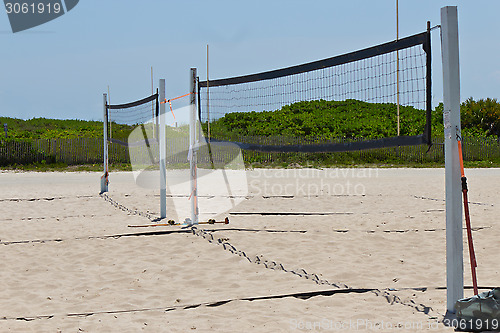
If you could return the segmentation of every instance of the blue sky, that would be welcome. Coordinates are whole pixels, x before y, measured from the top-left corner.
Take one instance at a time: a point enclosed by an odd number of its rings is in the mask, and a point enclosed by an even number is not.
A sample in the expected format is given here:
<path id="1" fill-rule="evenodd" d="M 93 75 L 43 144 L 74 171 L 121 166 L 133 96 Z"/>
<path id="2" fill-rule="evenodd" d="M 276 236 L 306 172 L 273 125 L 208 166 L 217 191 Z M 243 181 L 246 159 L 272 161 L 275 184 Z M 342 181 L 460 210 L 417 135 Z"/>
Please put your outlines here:
<path id="1" fill-rule="evenodd" d="M 193 0 L 176 1 L 164 0 L 81 0 L 74 9 L 61 17 L 33 29 L 12 34 L 6 12 L 0 13 L 0 115 L 25 119 L 36 117 L 95 120 L 102 120 L 102 95 L 110 86 L 111 103 L 123 103 L 141 98 L 151 93 L 151 65 L 154 70 L 155 88 L 159 78 L 165 78 L 168 98 L 185 94 L 189 89 L 189 67 L 197 67 L 201 80 L 206 78 L 206 45 L 210 44 L 210 75 L 212 79 L 245 74 L 289 66 L 333 56 L 395 39 L 395 0 L 352 0 L 348 1 L 326 0 L 255 0 L 251 1 Z M 490 97 L 500 99 L 500 45 L 498 37 L 500 30 L 500 0 L 480 1 L 400 0 L 400 37 L 425 31 L 427 19 L 434 25 L 440 24 L 440 7 L 455 4 L 459 11 L 461 78 L 462 101 L 469 97 L 480 98 Z M 435 105 L 442 100 L 441 60 L 439 31 L 435 30 L 433 37 L 433 101 Z"/>

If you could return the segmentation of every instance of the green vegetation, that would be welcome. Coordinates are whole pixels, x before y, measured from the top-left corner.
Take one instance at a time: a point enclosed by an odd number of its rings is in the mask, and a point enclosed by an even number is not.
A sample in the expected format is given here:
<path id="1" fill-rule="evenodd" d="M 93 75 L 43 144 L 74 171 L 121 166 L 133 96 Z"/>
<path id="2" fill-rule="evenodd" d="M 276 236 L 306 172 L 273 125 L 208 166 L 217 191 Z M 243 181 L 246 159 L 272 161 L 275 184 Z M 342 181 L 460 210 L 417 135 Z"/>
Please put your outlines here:
<path id="1" fill-rule="evenodd" d="M 300 102 L 285 106 L 281 109 L 276 111 L 237 113 L 230 113 L 210 124 L 211 136 L 223 138 L 232 138 L 240 136 L 280 136 L 322 139 L 341 138 L 361 138 L 372 139 L 397 136 L 397 109 L 396 104 L 388 103 L 369 103 L 355 100 L 335 101 L 316 100 L 308 102 Z M 500 136 L 500 103 L 495 99 L 481 99 L 477 101 L 470 98 L 461 104 L 461 111 L 462 131 L 464 136 Z M 417 135 L 422 133 L 425 123 L 425 111 L 416 109 L 410 106 L 400 106 L 400 121 L 401 135 Z M 441 103 L 432 111 L 431 124 L 433 137 L 443 137 L 443 104 Z"/>
<path id="2" fill-rule="evenodd" d="M 211 137 L 232 140 L 256 138 L 270 143 L 287 142 L 318 142 L 322 140 L 363 138 L 368 139 L 396 136 L 396 104 L 368 103 L 356 100 L 336 101 L 317 100 L 308 102 L 300 102 L 285 106 L 281 110 L 260 112 L 230 113 L 210 124 Z M 99 170 L 102 157 L 102 121 L 62 120 L 39 118 L 28 120 L 0 117 L 0 124 L 8 123 L 8 138 L 4 139 L 1 131 L 0 150 L 0 164 L 7 168 L 31 170 Z M 442 145 L 436 144 L 429 150 L 424 146 L 389 148 L 367 151 L 324 154 L 243 152 L 246 166 L 261 167 L 286 167 L 307 166 L 314 167 L 337 166 L 388 166 L 432 167 L 443 165 Z M 465 138 L 464 145 L 466 165 L 478 167 L 500 166 L 500 148 L 497 140 L 500 135 L 500 103 L 495 99 L 485 99 L 475 100 L 470 98 L 461 104 L 462 133 Z M 422 133 L 425 122 L 425 111 L 402 105 L 401 110 L 401 135 L 416 135 Z M 443 105 L 439 104 L 432 112 L 432 132 L 434 143 L 440 143 L 443 139 Z M 130 169 L 127 148 L 112 145 L 110 155 L 116 169 L 123 170 Z M 136 126 L 120 125 L 112 123 L 111 128 L 112 136 L 125 141 Z M 170 137 L 186 138 L 187 126 L 168 130 Z"/>
<path id="3" fill-rule="evenodd" d="M 14 118 L 0 117 L 1 128 L 3 128 L 3 124 L 7 124 L 8 128 L 8 138 L 12 140 L 50 139 L 59 138 L 64 139 L 81 138 L 102 138 L 103 129 L 103 125 L 102 121 L 66 120 L 39 118 L 35 118 L 28 120 L 23 120 Z M 121 138 L 126 138 L 135 127 L 127 125 L 120 125 L 112 123 L 112 129 L 114 136 Z M 5 136 L 2 130 L 1 137 Z"/>
<path id="4" fill-rule="evenodd" d="M 369 103 L 355 100 L 337 101 L 316 100 L 308 102 L 300 102 L 285 106 L 279 110 L 273 111 L 238 113 L 230 113 L 210 124 L 211 136 L 218 139 L 273 144 L 318 142 L 335 139 L 352 140 L 392 137 L 397 135 L 397 108 L 395 104 L 385 103 Z M 444 162 L 443 143 L 443 105 L 441 104 L 431 113 L 431 125 L 434 144 L 428 152 L 426 146 L 388 148 L 366 151 L 334 153 L 330 154 L 274 153 L 244 152 L 245 163 L 258 167 L 274 166 L 281 167 L 298 165 L 315 167 L 330 166 L 377 165 L 394 166 L 442 166 Z M 468 139 L 464 141 L 466 164 L 473 163 L 477 166 L 500 166 L 500 154 L 497 138 L 500 128 L 500 104 L 493 99 L 475 101 L 471 98 L 460 105 L 463 122 L 462 135 Z M 425 126 L 425 111 L 402 105 L 400 109 L 401 135 L 408 136 L 422 134 Z"/>
<path id="5" fill-rule="evenodd" d="M 383 103 L 369 103 L 355 100 L 335 101 L 316 100 L 308 102 L 299 102 L 285 106 L 281 110 L 274 111 L 235 113 L 230 113 L 210 124 L 211 135 L 215 137 L 230 138 L 237 136 L 277 136 L 321 139 L 342 138 L 360 138 L 373 139 L 386 137 L 397 136 L 397 113 L 395 104 Z M 407 136 L 422 134 L 425 123 L 425 111 L 416 109 L 410 106 L 400 106 L 401 134 Z M 442 112 L 436 111 L 433 115 L 433 133 L 442 134 Z"/>
<path id="6" fill-rule="evenodd" d="M 378 138 L 396 135 L 396 105 L 389 103 L 369 103 L 355 100 L 337 101 L 316 100 L 308 102 L 300 102 L 284 106 L 281 110 L 260 112 L 230 113 L 211 124 L 211 135 L 215 137 L 256 136 L 277 136 L 309 138 Z M 10 139 L 19 140 L 43 139 L 102 138 L 102 121 L 65 120 L 37 118 L 28 120 L 0 117 L 0 124 L 8 124 L 8 135 Z M 481 99 L 477 101 L 470 98 L 461 104 L 462 128 L 465 136 L 500 136 L 500 103 L 495 99 Z M 425 112 L 408 106 L 400 106 L 401 135 L 412 135 L 421 134 L 425 121 Z M 432 131 L 434 138 L 443 134 L 442 102 L 432 113 Z M 111 127 L 112 137 L 126 139 L 136 126 L 123 125 L 113 123 Z M 187 132 L 187 126 L 174 130 L 180 132 Z"/>
<path id="7" fill-rule="evenodd" d="M 45 163 L 35 162 L 37 163 L 25 164 L 17 164 L 7 165 L 2 167 L 3 170 L 20 170 L 24 171 L 45 172 L 67 171 L 74 172 L 103 172 L 103 164 L 89 164 L 69 165 L 65 163 Z M 109 165 L 110 172 L 117 171 L 132 171 L 130 163 L 113 163 Z"/>
<path id="8" fill-rule="evenodd" d="M 496 99 L 491 99 L 489 98 L 476 101 L 470 98 L 461 104 L 461 116 L 462 128 L 466 128 L 470 133 L 470 134 L 484 136 L 493 136 L 500 137 L 500 103 L 498 103 Z"/>
<path id="9" fill-rule="evenodd" d="M 97 138 L 102 139 L 103 135 L 103 125 L 102 121 L 66 120 L 39 118 L 35 118 L 28 120 L 4 117 L 0 117 L 0 128 L 3 128 L 3 124 L 7 124 L 8 128 L 8 140 L 21 141 L 29 141 L 35 139 L 64 139 L 87 138 Z M 108 130 L 113 138 L 126 141 L 133 130 L 137 128 L 137 125 L 127 125 L 111 123 Z M 185 135 L 188 131 L 188 125 L 177 128 L 169 128 L 169 136 L 172 137 Z M 146 124 L 145 128 L 148 134 L 151 129 L 151 124 Z M 0 139 L 5 139 L 3 130 L 0 134 Z"/>

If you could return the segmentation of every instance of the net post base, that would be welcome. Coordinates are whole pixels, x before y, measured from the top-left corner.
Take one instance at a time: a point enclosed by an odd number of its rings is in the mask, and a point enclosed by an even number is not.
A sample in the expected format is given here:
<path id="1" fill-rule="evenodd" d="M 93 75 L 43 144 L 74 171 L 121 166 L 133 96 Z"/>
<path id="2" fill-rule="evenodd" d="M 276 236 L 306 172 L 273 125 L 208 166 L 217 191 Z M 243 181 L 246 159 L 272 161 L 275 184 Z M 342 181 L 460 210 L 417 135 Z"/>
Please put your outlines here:
<path id="1" fill-rule="evenodd" d="M 108 192 L 108 180 L 105 174 L 101 177 L 100 188 L 100 194 L 107 192 Z"/>

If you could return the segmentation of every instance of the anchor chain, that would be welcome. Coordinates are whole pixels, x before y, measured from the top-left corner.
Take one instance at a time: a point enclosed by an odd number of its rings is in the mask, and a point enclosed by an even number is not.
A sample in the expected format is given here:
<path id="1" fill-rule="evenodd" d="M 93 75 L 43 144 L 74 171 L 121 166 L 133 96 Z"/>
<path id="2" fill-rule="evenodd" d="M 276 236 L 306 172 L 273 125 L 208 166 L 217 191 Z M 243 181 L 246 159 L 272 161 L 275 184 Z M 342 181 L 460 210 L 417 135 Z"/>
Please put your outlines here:
<path id="1" fill-rule="evenodd" d="M 243 251 L 239 250 L 228 242 L 221 239 L 215 239 L 212 233 L 194 226 L 191 229 L 194 235 L 204 238 L 209 242 L 223 247 L 223 249 L 246 259 L 252 263 L 264 265 L 267 269 L 280 270 L 293 274 L 303 278 L 309 279 L 320 285 L 327 285 L 342 289 L 349 289 L 350 287 L 341 283 L 333 283 L 326 280 L 322 279 L 316 274 L 307 273 L 305 269 L 295 269 L 291 270 L 286 268 L 282 264 L 275 261 L 265 259 L 263 256 L 249 256 Z"/>
<path id="2" fill-rule="evenodd" d="M 262 265 L 267 269 L 280 270 L 312 281 L 319 285 L 328 285 L 340 289 L 351 289 L 353 288 L 340 282 L 332 283 L 325 279 L 320 279 L 317 274 L 309 273 L 304 269 L 286 269 L 283 264 L 274 261 L 265 259 L 262 255 L 253 257 L 248 255 L 243 251 L 239 250 L 227 241 L 220 238 L 215 239 L 212 233 L 203 229 L 199 229 L 195 226 L 191 226 L 191 230 L 193 234 L 206 240 L 210 243 L 223 247 L 223 249 L 246 259 L 251 263 Z M 414 300 L 405 301 L 398 296 L 391 293 L 387 290 L 374 289 L 371 292 L 377 296 L 385 298 L 391 304 L 397 303 L 414 309 L 425 314 L 434 320 L 437 316 L 430 314 L 435 311 L 430 307 L 423 304 L 417 304 Z M 131 209 L 119 203 L 104 193 L 99 193 L 103 199 L 119 209 L 130 214 L 147 218 L 151 221 L 157 221 L 160 219 L 148 213 L 139 211 L 135 209 Z"/>
<path id="3" fill-rule="evenodd" d="M 100 193 L 99 195 L 106 201 L 108 202 L 115 207 L 123 211 L 132 215 L 135 215 L 147 218 L 148 219 L 153 222 L 155 222 L 159 220 L 160 219 L 146 212 L 143 212 L 136 209 L 131 209 L 119 203 L 104 193 Z"/>
<path id="4" fill-rule="evenodd" d="M 191 229 L 194 235 L 205 239 L 210 243 L 223 247 L 223 249 L 246 259 L 251 263 L 264 265 L 263 266 L 268 269 L 284 271 L 312 281 L 319 285 L 328 285 L 340 289 L 353 289 L 353 288 L 345 284 L 339 282 L 333 283 L 325 279 L 320 279 L 317 274 L 309 273 L 304 269 L 287 269 L 282 264 L 275 261 L 265 259 L 262 255 L 253 257 L 248 255 L 243 251 L 239 250 L 227 241 L 220 238 L 215 239 L 211 232 L 192 226 Z M 398 296 L 391 293 L 387 290 L 374 289 L 370 291 L 377 296 L 385 298 L 390 304 L 398 303 L 399 304 L 410 307 L 429 316 L 431 318 L 438 318 L 430 313 L 434 311 L 431 307 L 426 306 L 423 304 L 418 304 L 413 300 L 405 301 Z"/>

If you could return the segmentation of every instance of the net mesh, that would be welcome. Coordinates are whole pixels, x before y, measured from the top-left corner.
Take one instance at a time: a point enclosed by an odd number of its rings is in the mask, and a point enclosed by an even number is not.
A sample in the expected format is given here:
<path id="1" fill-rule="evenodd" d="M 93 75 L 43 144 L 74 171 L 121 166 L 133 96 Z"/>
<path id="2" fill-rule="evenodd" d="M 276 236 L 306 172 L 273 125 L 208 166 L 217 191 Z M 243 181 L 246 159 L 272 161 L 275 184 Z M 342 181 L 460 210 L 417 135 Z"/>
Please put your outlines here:
<path id="1" fill-rule="evenodd" d="M 158 127 L 159 106 L 158 99 L 158 93 L 140 100 L 125 104 L 107 105 L 108 142 L 128 146 L 137 146 L 149 144 L 148 139 L 157 139 Z M 140 132 L 136 130 L 140 128 Z"/>
<path id="2" fill-rule="evenodd" d="M 156 116 L 156 107 L 154 106 L 152 107 L 150 102 L 147 102 L 144 104 L 127 108 L 117 109 L 109 109 L 108 113 L 109 121 L 113 123 L 127 125 L 136 125 L 149 122 Z"/>
<path id="3" fill-rule="evenodd" d="M 158 92 L 143 99 L 129 103 L 124 104 L 106 105 L 107 115 L 106 119 L 107 123 L 108 142 L 112 146 L 123 146 L 128 148 L 128 153 L 134 176 L 136 183 L 145 188 L 158 188 L 158 177 L 154 178 L 153 174 L 158 172 L 159 162 L 158 121 L 159 111 Z"/>
<path id="4" fill-rule="evenodd" d="M 159 162 L 160 151 L 159 124 L 165 123 L 166 157 L 165 163 L 167 186 L 167 218 L 180 222 L 191 215 L 191 202 L 197 197 L 197 210 L 201 221 L 220 217 L 244 199 L 248 192 L 243 156 L 238 146 L 228 143 L 208 145 L 200 129 L 200 123 L 196 122 L 191 128 L 184 123 L 191 109 L 191 105 L 181 107 L 186 102 L 188 94 L 163 101 L 169 110 L 164 114 L 157 117 L 152 117 L 151 101 L 156 104 L 157 97 L 154 95 L 143 100 L 127 104 L 108 106 L 109 127 L 115 127 L 108 139 L 112 144 L 127 146 L 135 183 L 140 187 L 152 190 L 158 190 L 160 177 Z M 191 176 L 190 158 L 196 158 L 196 177 Z M 190 144 L 190 133 L 196 130 L 196 143 L 194 148 Z M 191 193 L 191 181 L 196 178 L 196 193 Z M 175 119 L 181 120 L 179 126 Z M 159 117 L 166 117 L 161 122 Z"/>
<path id="5" fill-rule="evenodd" d="M 382 55 L 352 63 L 326 68 L 291 76 L 282 77 L 270 80 L 215 87 L 210 87 L 209 92 L 210 109 L 206 108 L 207 89 L 202 89 L 202 122 L 213 121 L 231 112 L 266 111 L 278 110 L 287 105 L 302 101 L 325 100 L 332 101 L 342 101 L 353 99 L 373 103 L 395 103 L 397 94 L 397 57 L 395 53 Z M 425 53 L 418 46 L 400 51 L 400 105 L 410 105 L 424 111 L 426 100 L 426 80 Z"/>
<path id="6" fill-rule="evenodd" d="M 248 186 L 242 152 L 238 146 L 232 143 L 208 144 L 202 132 L 198 131 L 195 147 L 190 147 L 189 141 L 190 133 L 189 125 L 182 125 L 178 127 L 167 126 L 166 130 L 167 150 L 166 168 L 167 172 L 167 218 L 179 221 L 190 215 L 191 210 L 190 205 L 196 195 L 197 199 L 197 209 L 200 221 L 206 221 L 210 219 L 223 219 L 225 213 L 244 200 L 248 192 Z M 196 193 L 192 193 L 190 185 L 191 178 L 190 158 L 196 159 Z M 175 110 L 178 115 L 188 111 L 189 107 Z M 193 128 L 201 128 L 198 121 Z"/>
<path id="7" fill-rule="evenodd" d="M 428 32 L 406 38 L 404 42 L 392 42 L 356 52 L 307 64 L 240 77 L 203 82 L 199 84 L 200 102 L 199 115 L 207 135 L 214 139 L 225 140 L 239 140 L 243 149 L 271 151 L 290 151 L 290 147 L 281 147 L 298 136 L 310 138 L 314 142 L 331 143 L 330 150 L 335 151 L 362 149 L 394 145 L 417 144 L 430 141 L 429 108 L 430 89 L 429 72 L 430 42 Z M 401 136 L 412 136 L 414 139 L 384 140 L 378 143 L 336 146 L 335 141 L 347 139 L 358 142 L 397 136 L 397 118 L 398 80 L 399 84 L 400 124 Z M 258 130 L 257 122 L 273 122 L 275 117 L 281 117 L 272 131 Z M 359 126 L 345 126 L 343 131 L 336 125 L 350 122 Z M 381 120 L 383 128 L 374 129 L 374 120 Z M 314 147 L 312 151 L 329 151 L 325 147 Z M 280 140 L 270 140 L 272 136 L 280 137 Z M 293 151 L 301 151 L 303 147 L 296 147 Z M 315 117 L 313 125 L 308 117 Z"/>

